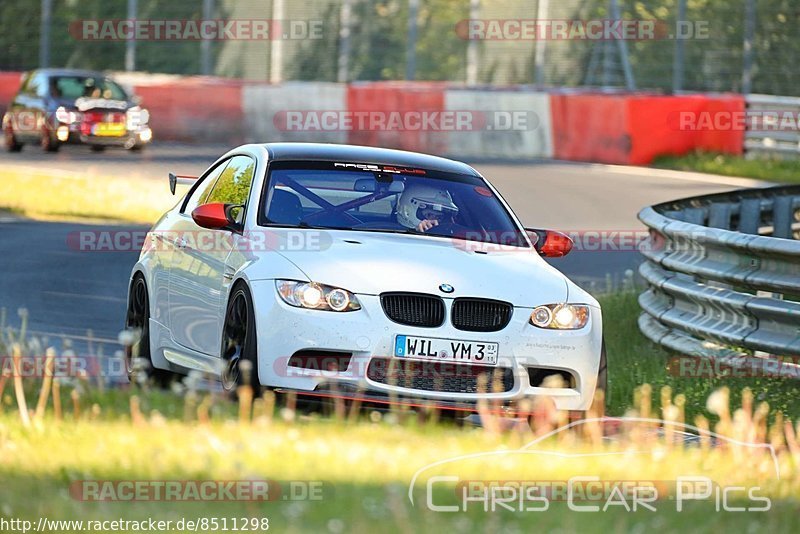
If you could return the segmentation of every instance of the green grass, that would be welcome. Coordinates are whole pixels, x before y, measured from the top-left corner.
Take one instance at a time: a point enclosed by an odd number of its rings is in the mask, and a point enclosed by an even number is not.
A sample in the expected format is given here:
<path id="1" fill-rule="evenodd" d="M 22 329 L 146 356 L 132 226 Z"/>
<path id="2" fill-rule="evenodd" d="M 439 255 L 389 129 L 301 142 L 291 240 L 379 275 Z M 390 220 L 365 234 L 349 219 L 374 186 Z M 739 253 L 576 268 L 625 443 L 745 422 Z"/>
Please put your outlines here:
<path id="1" fill-rule="evenodd" d="M 641 529 L 709 531 L 751 525 L 789 533 L 793 514 L 798 513 L 796 480 L 788 463 L 783 466 L 788 477 L 779 483 L 772 476 L 742 475 L 743 466 L 757 474 L 765 468 L 764 458 L 739 457 L 735 463 L 731 454 L 703 454 L 693 451 L 615 459 L 579 458 L 538 460 L 507 457 L 502 461 L 484 459 L 460 462 L 432 473 L 455 474 L 462 480 L 563 480 L 581 474 L 597 475 L 606 480 L 673 480 L 682 473 L 705 473 L 719 481 L 761 485 L 764 494 L 777 499 L 770 514 L 714 514 L 713 502 L 695 503 L 682 513 L 674 513 L 675 502 L 666 499 L 656 504 L 658 512 L 630 513 L 617 508 L 602 514 L 574 513 L 559 501 L 546 512 L 485 512 L 476 505 L 466 514 L 433 512 L 425 506 L 425 486 L 415 487 L 415 507 L 407 499 L 408 484 L 416 470 L 436 460 L 474 452 L 509 450 L 523 443 L 514 433 L 496 437 L 476 429 L 458 429 L 413 424 L 367 423 L 346 424 L 330 420 L 287 422 L 275 420 L 242 425 L 230 421 L 202 425 L 149 418 L 135 427 L 126 421 L 43 421 L 40 428 L 22 429 L 12 415 L 0 416 L 0 499 L 5 517 L 76 519 L 155 519 L 269 517 L 272 529 L 291 532 L 320 531 L 374 532 L 377 525 L 385 532 L 482 531 L 528 531 L 532 522 L 540 529 L 583 530 L 593 532 Z M 285 488 L 289 481 L 321 481 L 320 501 L 232 502 L 80 502 L 70 497 L 67 488 L 81 480 L 240 480 L 269 479 Z M 435 503 L 454 504 L 453 489 L 445 485 L 434 492 Z M 572 446 L 573 452 L 592 452 L 587 448 Z"/>
<path id="2" fill-rule="evenodd" d="M 91 175 L 77 175 L 22 171 L 13 168 L 2 170 L 0 182 L 0 209 L 38 219 L 112 221 L 143 223 L 152 223 L 165 211 L 173 207 L 178 198 L 170 194 L 165 180 L 161 181 L 116 177 L 103 177 Z"/>
<path id="3" fill-rule="evenodd" d="M 694 152 L 683 156 L 663 156 L 656 159 L 653 163 L 654 167 L 685 171 L 699 172 L 729 176 L 750 178 L 774 182 L 790 184 L 800 183 L 800 159 L 786 159 L 765 157 L 761 158 L 747 159 L 742 156 L 703 152 Z"/>
<path id="4" fill-rule="evenodd" d="M 781 411 L 794 419 L 800 419 L 800 381 L 796 380 L 772 378 L 739 378 L 725 377 L 711 378 L 675 376 L 667 371 L 666 366 L 672 355 L 648 340 L 640 332 L 636 324 L 640 312 L 636 293 L 629 292 L 604 296 L 599 299 L 603 310 L 604 326 L 609 368 L 609 414 L 622 415 L 631 407 L 633 392 L 638 385 L 648 383 L 656 393 L 664 386 L 669 386 L 674 394 L 685 394 L 687 419 L 691 421 L 697 415 L 712 416 L 705 410 L 705 399 L 716 389 L 727 386 L 730 390 L 733 403 L 740 404 L 742 390 L 747 387 L 753 392 L 755 402 L 767 402 L 772 409 Z"/>
<path id="5" fill-rule="evenodd" d="M 774 478 L 770 457 L 747 448 L 674 448 L 657 439 L 626 431 L 618 444 L 603 444 L 584 432 L 573 432 L 540 447 L 563 454 L 637 450 L 645 453 L 614 456 L 550 456 L 509 454 L 461 460 L 424 473 L 413 490 L 415 506 L 406 498 L 409 484 L 417 470 L 436 461 L 479 452 L 513 451 L 558 423 L 537 419 L 532 426 L 502 432 L 443 424 L 402 411 L 387 414 L 367 413 L 353 420 L 270 407 L 269 402 L 259 401 L 252 416 L 240 421 L 238 405 L 218 395 L 191 390 L 163 391 L 146 387 L 100 390 L 94 382 L 80 380 L 60 385 L 61 418 L 55 416 L 52 401 L 45 415 L 23 426 L 11 382 L 7 383 L 0 403 L 0 518 L 109 520 L 117 518 L 170 520 L 208 518 L 269 517 L 272 530 L 294 532 L 384 532 L 479 531 L 525 532 L 531 529 L 599 532 L 641 530 L 711 532 L 719 529 L 790 531 L 800 510 L 800 448 L 795 457 L 788 452 L 778 425 L 768 432 L 780 454 L 781 480 Z M 433 474 L 458 476 L 460 480 L 514 480 L 563 481 L 575 476 L 597 476 L 604 480 L 643 480 L 674 481 L 678 476 L 702 474 L 719 483 L 762 487 L 758 494 L 773 499 L 770 513 L 716 513 L 713 500 L 693 503 L 679 514 L 674 501 L 667 498 L 655 503 L 657 511 L 628 512 L 620 506 L 601 513 L 579 513 L 569 510 L 564 502 L 553 502 L 547 512 L 485 511 L 477 504 L 464 513 L 433 512 L 425 505 L 426 483 Z M 666 353 L 645 339 L 636 328 L 638 310 L 635 293 L 602 296 L 610 374 L 610 413 L 619 414 L 642 409 L 632 394 L 643 383 L 652 384 L 656 418 L 661 386 L 671 386 L 670 402 L 678 403 L 678 394 L 686 395 L 685 420 L 692 423 L 699 413 L 718 420 L 704 408 L 707 395 L 722 385 L 730 388 L 733 407 L 740 405 L 742 386 L 750 386 L 755 396 L 770 402 L 773 419 L 779 409 L 798 420 L 796 391 L 779 382 L 682 379 L 665 374 Z M 285 489 L 278 499 L 270 502 L 83 502 L 70 497 L 69 486 L 83 480 L 242 480 L 269 479 Z M 766 426 L 740 410 L 734 414 L 722 413 L 717 429 L 730 436 L 745 437 L 767 433 Z M 283 500 L 289 481 L 320 481 L 321 500 Z M 458 504 L 454 484 L 442 483 L 433 492 L 437 504 Z M 29 380 L 24 384 L 29 408 L 35 406 L 41 381 Z M 0 352 L 7 353 L 8 333 L 0 334 Z M 200 417 L 199 405 L 207 406 L 208 417 Z M 78 392 L 78 414 L 74 410 L 73 392 Z"/>
<path id="6" fill-rule="evenodd" d="M 424 484 L 415 488 L 415 507 L 407 499 L 408 484 L 416 470 L 436 460 L 474 452 L 509 450 L 518 447 L 522 441 L 517 435 L 492 436 L 478 429 L 458 429 L 412 424 L 367 423 L 345 424 L 330 420 L 287 422 L 273 420 L 244 425 L 228 422 L 200 425 L 149 418 L 135 427 L 126 421 L 44 421 L 39 429 L 22 430 L 12 416 L 0 416 L 0 500 L 6 517 L 77 519 L 155 519 L 268 517 L 274 530 L 294 532 L 336 531 L 340 525 L 348 532 L 373 532 L 377 525 L 385 532 L 429 532 L 442 530 L 525 531 L 533 521 L 539 529 L 607 531 L 690 528 L 701 531 L 751 524 L 786 532 L 798 508 L 793 499 L 798 496 L 790 464 L 783 465 L 789 478 L 779 482 L 770 476 L 740 475 L 743 466 L 757 473 L 765 468 L 764 459 L 744 457 L 735 465 L 730 454 L 701 454 L 695 451 L 612 459 L 547 459 L 547 463 L 509 456 L 502 461 L 484 459 L 465 461 L 432 471 L 438 474 L 455 474 L 462 480 L 563 480 L 581 474 L 597 475 L 606 480 L 673 480 L 682 473 L 705 473 L 719 481 L 762 485 L 764 494 L 776 498 L 775 509 L 769 514 L 713 514 L 713 501 L 694 504 L 681 514 L 674 513 L 675 503 L 667 499 L 656 504 L 658 513 L 630 513 L 617 509 L 601 514 L 583 514 L 570 511 L 563 502 L 554 503 L 548 512 L 485 512 L 476 505 L 467 514 L 437 513 L 426 508 Z M 81 480 L 241 480 L 269 479 L 285 488 L 290 481 L 320 481 L 322 490 L 320 501 L 232 502 L 81 502 L 70 497 L 67 488 Z M 433 497 L 438 504 L 454 504 L 452 487 L 438 487 Z M 573 452 L 591 450 L 573 446 Z"/>

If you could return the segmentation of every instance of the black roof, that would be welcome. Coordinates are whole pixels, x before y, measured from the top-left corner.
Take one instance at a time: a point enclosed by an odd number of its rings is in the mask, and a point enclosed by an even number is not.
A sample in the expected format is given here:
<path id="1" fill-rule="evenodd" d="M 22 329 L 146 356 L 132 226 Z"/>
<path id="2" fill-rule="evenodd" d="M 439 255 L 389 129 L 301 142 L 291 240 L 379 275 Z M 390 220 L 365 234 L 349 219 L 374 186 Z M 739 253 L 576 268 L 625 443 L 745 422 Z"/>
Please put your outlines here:
<path id="1" fill-rule="evenodd" d="M 318 143 L 271 143 L 265 144 L 271 160 L 294 160 L 329 161 L 393 165 L 480 176 L 478 172 L 470 166 L 464 163 L 432 155 L 406 151 L 365 146 Z"/>
<path id="2" fill-rule="evenodd" d="M 48 77 L 53 76 L 81 76 L 90 77 L 107 78 L 109 76 L 102 72 L 83 69 L 55 68 L 45 68 L 41 69 L 35 69 L 28 74 L 43 74 Z"/>

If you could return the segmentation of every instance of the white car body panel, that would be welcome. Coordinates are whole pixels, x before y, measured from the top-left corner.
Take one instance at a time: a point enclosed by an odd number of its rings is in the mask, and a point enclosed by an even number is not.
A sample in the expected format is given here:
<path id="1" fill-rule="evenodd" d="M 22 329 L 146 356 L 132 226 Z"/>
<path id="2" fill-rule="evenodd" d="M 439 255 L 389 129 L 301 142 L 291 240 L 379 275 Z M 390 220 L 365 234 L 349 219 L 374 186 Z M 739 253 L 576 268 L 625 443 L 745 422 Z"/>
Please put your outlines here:
<path id="1" fill-rule="evenodd" d="M 440 294 L 439 285 L 445 282 L 455 287 L 459 296 L 467 296 L 491 298 L 533 307 L 541 303 L 561 302 L 567 300 L 567 284 L 564 276 L 529 249 L 480 253 L 469 250 L 458 240 L 412 235 L 326 230 L 326 242 L 321 244 L 319 250 L 281 250 L 282 255 L 303 269 L 309 280 L 344 288 L 358 294 L 377 295 L 388 290 Z M 287 230 L 270 229 L 280 244 L 285 242 Z M 502 279 L 504 283 L 485 275 L 490 272 Z M 535 285 L 531 284 L 531 273 L 536 273 Z M 257 279 L 257 268 L 250 278 Z M 303 232 L 321 232 L 316 229 Z"/>

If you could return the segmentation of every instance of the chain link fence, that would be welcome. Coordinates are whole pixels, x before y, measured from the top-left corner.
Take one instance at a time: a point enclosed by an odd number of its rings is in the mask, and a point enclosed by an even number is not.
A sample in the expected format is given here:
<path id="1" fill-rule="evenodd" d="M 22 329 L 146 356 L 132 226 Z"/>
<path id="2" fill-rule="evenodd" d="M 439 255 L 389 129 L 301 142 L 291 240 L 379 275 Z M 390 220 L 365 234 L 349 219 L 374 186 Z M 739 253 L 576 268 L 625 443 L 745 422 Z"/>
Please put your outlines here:
<path id="1" fill-rule="evenodd" d="M 285 0 L 81 0 L 4 0 L 0 13 L 0 70 L 25 70 L 43 66 L 81 67 L 114 70 L 131 70 L 177 74 L 206 74 L 277 82 L 287 80 L 343 81 L 408 79 L 497 85 L 532 84 L 542 87 L 574 87 L 589 86 L 664 91 L 729 91 L 800 96 L 800 73 L 792 66 L 800 50 L 800 5 L 794 0 L 489 0 L 310 0 L 302 3 Z M 183 35 L 165 40 L 149 35 L 127 40 L 118 23 L 134 20 L 152 23 L 174 21 L 184 30 L 189 21 L 275 21 L 268 37 L 251 35 L 239 30 L 209 39 Z M 593 23 L 611 20 L 638 21 L 638 30 L 653 24 L 654 34 L 619 39 L 612 30 L 595 37 L 579 34 Z M 87 28 L 101 28 L 100 34 L 87 34 Z M 525 33 L 536 22 L 536 31 Z M 103 34 L 104 23 L 111 24 Z"/>

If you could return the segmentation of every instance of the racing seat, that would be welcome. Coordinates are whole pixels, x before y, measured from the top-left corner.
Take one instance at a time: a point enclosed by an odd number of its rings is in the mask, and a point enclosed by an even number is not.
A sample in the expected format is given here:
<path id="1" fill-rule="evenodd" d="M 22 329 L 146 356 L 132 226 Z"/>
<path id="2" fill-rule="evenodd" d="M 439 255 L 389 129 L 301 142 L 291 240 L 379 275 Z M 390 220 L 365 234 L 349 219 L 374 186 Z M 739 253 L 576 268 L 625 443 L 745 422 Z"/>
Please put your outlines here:
<path id="1" fill-rule="evenodd" d="M 295 193 L 280 189 L 273 189 L 272 197 L 267 215 L 268 222 L 279 224 L 298 225 L 302 219 L 302 207 L 300 199 Z"/>

